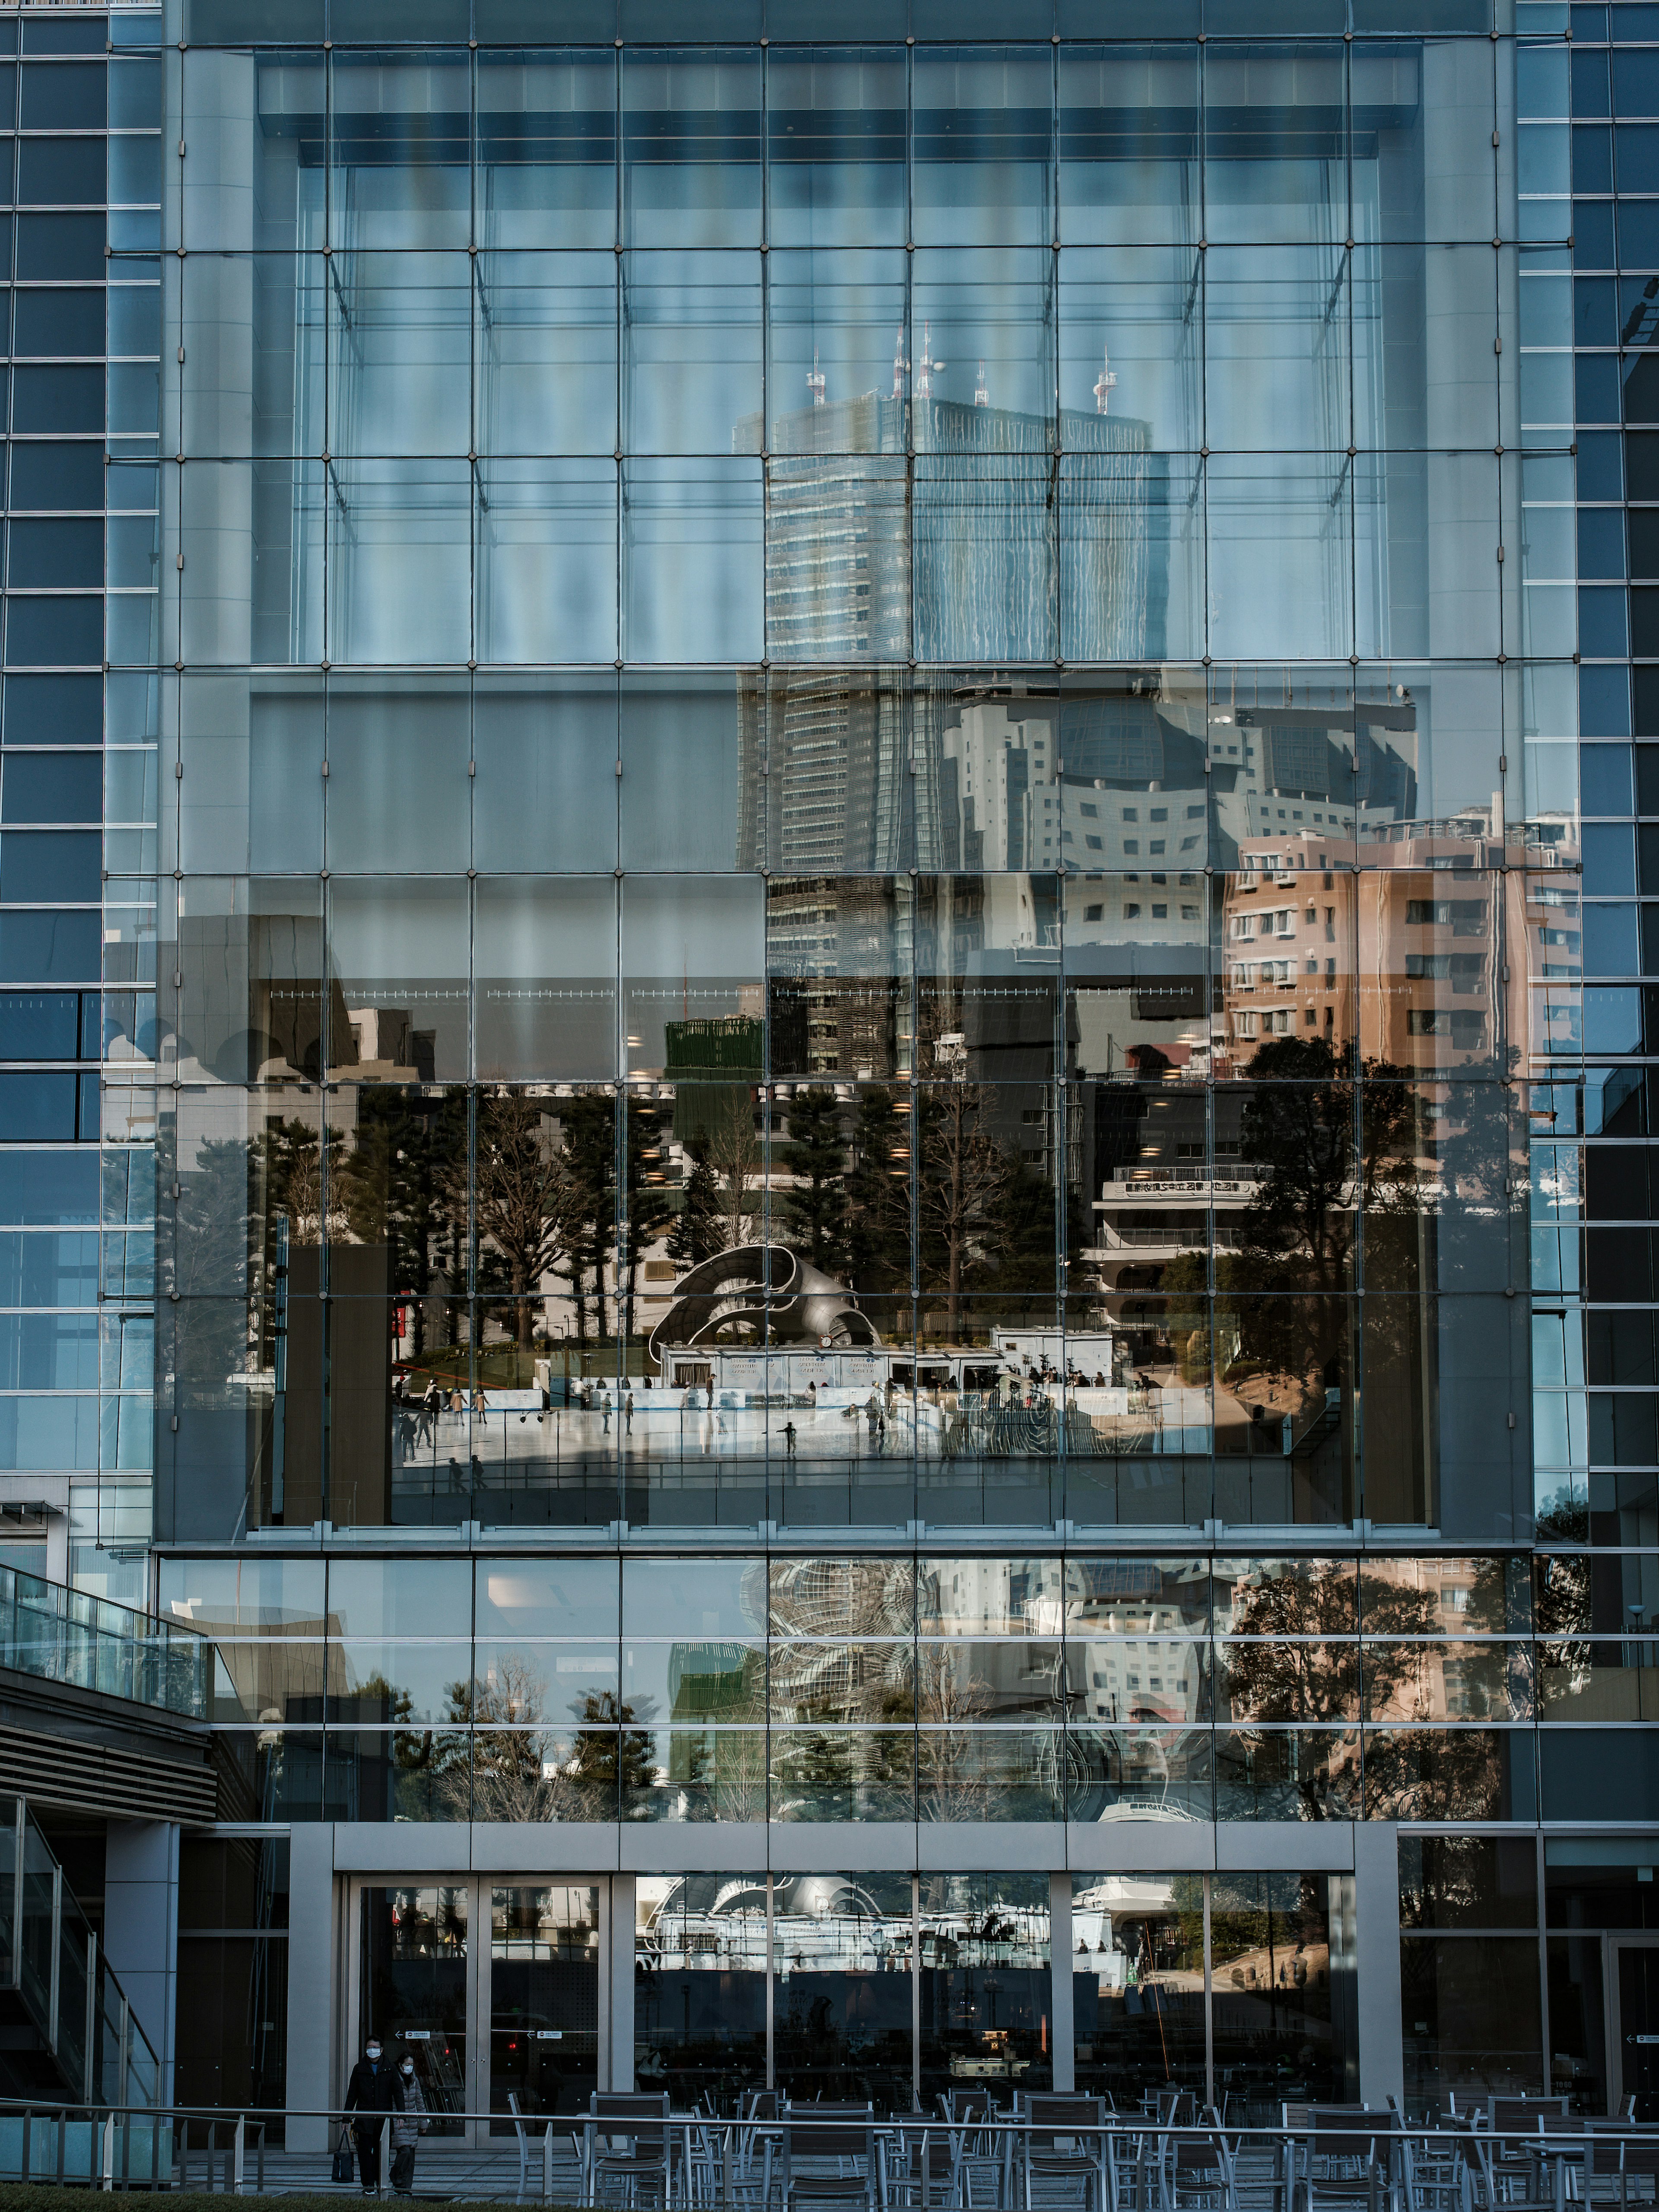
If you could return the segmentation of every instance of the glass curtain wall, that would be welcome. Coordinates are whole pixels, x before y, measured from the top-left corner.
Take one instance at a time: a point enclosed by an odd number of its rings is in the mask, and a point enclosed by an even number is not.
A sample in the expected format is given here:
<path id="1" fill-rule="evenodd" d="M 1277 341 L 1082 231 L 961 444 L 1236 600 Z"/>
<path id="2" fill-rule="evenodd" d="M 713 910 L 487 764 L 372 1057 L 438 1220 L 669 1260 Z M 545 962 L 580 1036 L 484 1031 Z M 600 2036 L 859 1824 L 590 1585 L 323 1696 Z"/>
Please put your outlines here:
<path id="1" fill-rule="evenodd" d="M 198 6 L 185 28 L 161 477 L 166 827 L 167 1314 L 160 1351 L 164 1526 L 173 1539 L 295 1525 L 712 1526 L 1391 1524 L 1489 1534 L 1528 1510 L 1525 1436 L 1475 1417 L 1522 1390 L 1518 1071 L 1542 1016 L 1507 953 L 1532 913 L 1518 795 L 1528 719 L 1571 696 L 1570 648 L 1526 681 L 1501 553 L 1518 484 L 1502 328 L 1523 265 L 1496 221 L 1498 53 L 1486 37 L 1170 37 L 1163 43 L 918 43 L 507 46 L 481 17 L 475 41 L 375 43 L 367 18 L 294 40 L 255 11 Z"/>
<path id="2" fill-rule="evenodd" d="M 1648 352 L 1658 256 L 1648 147 L 1659 105 L 1652 24 L 1638 8 L 1617 6 L 1578 12 L 1516 52 L 1524 137 L 1571 158 L 1540 202 L 1541 245 L 1530 317 L 1532 412 L 1574 424 L 1572 459 L 1553 458 L 1534 493 L 1561 578 L 1577 580 L 1580 747 L 1550 749 L 1547 781 L 1553 807 L 1578 802 L 1583 817 L 1582 897 L 1546 917 L 1535 940 L 1545 975 L 1583 975 L 1583 1048 L 1533 1094 L 1534 1411 L 1539 1533 L 1552 1552 L 1545 1582 L 1560 1630 L 1540 1658 L 1546 1810 L 1643 1818 L 1646 1790 L 1627 1763 L 1645 1748 L 1623 1725 L 1645 1718 L 1652 1650 L 1638 1632 L 1651 1623 L 1659 1445 L 1646 1434 L 1653 1388 L 1649 1151 L 1652 929 L 1652 832 L 1640 823 L 1659 805 L 1650 737 L 1659 732 L 1651 501 L 1659 496 L 1650 461 L 1658 416 Z"/>
<path id="3" fill-rule="evenodd" d="M 52 21 L 9 13 L 0 23 L 0 156 L 8 289 L 0 410 L 6 446 L 3 641 L 0 734 L 0 1457 L 17 1539 L 10 1563 L 129 1604 L 145 1602 L 153 1455 L 156 783 L 161 140 L 160 12 L 137 9 Z"/>
<path id="4" fill-rule="evenodd" d="M 710 1823 L 1091 1824 L 1135 1816 L 1165 1820 L 1533 1822 L 1537 1811 L 1535 1682 L 1555 1651 L 1534 1630 L 1524 1561 L 1510 1557 L 983 1555 L 738 1557 L 166 1559 L 161 1570 L 163 1610 L 215 1637 L 222 1674 L 214 1723 L 267 1820 L 352 1818 L 686 1826 Z M 936 1901 L 950 1928 L 921 1936 L 931 2037 L 981 2014 L 982 1968 L 1013 1993 L 1040 1962 L 1012 1892 L 990 1905 L 951 1888 Z M 1042 2014 L 1012 1996 L 998 2026 L 1043 2052 Z M 711 2015 L 708 2033 L 738 2035 L 736 1996 Z"/>

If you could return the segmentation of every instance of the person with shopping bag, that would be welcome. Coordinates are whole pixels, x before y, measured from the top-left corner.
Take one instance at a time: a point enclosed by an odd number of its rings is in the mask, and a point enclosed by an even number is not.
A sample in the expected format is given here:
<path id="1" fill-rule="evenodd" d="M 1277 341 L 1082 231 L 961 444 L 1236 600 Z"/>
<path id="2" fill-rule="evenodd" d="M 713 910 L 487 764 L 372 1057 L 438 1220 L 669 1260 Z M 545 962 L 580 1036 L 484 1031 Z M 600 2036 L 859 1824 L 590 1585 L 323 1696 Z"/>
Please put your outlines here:
<path id="1" fill-rule="evenodd" d="M 392 2118 L 393 2152 L 390 2179 L 394 2194 L 404 2197 L 412 2195 L 416 2154 L 419 2139 L 428 2125 L 428 2107 L 416 2076 L 414 2058 L 406 2053 L 398 2067 L 398 2086 L 403 2099 L 402 2108 Z"/>
<path id="2" fill-rule="evenodd" d="M 348 2085 L 343 2110 L 347 2112 L 359 2115 L 350 2124 L 356 2148 L 363 2196 L 379 2195 L 380 2139 L 388 2116 L 403 2109 L 403 2089 L 393 2068 L 384 2060 L 380 2038 L 372 2034 L 366 2043 L 364 2056 L 354 2067 Z"/>

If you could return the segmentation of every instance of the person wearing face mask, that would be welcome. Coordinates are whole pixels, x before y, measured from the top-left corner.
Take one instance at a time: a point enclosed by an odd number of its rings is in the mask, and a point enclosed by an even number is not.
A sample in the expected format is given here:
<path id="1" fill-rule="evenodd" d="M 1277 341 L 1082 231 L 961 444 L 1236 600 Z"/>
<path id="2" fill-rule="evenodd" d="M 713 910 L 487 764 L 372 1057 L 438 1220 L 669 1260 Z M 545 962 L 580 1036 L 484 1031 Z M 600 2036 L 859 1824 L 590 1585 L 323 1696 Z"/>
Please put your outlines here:
<path id="1" fill-rule="evenodd" d="M 398 2081 L 402 2097 L 402 2109 L 392 2119 L 393 2153 L 391 2171 L 392 2187 L 396 2195 L 406 2197 L 412 2195 L 416 2154 L 420 2136 L 426 2130 L 428 2107 L 416 2076 L 414 2058 L 406 2053 L 398 2068 Z"/>
<path id="2" fill-rule="evenodd" d="M 364 2197 L 379 2195 L 380 2140 L 387 2116 L 404 2110 L 403 2087 L 392 2066 L 384 2058 L 380 2038 L 372 2034 L 365 2045 L 364 2057 L 353 2067 L 344 2103 L 344 2112 L 360 2115 L 352 2124 Z"/>

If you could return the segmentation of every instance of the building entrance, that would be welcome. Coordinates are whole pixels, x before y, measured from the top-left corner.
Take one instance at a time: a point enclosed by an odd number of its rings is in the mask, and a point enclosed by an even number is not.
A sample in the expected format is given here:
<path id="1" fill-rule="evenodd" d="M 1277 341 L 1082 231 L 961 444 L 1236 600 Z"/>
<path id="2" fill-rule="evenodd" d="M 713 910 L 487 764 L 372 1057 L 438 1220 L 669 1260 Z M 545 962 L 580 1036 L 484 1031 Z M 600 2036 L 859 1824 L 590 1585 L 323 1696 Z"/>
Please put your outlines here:
<path id="1" fill-rule="evenodd" d="M 601 2079 L 601 1960 L 610 1886 L 602 1881 L 495 1883 L 469 1875 L 447 1881 L 425 1875 L 405 1881 L 367 1881 L 356 1886 L 352 1923 L 356 1951 L 347 2061 L 374 2033 L 395 2063 L 411 2056 L 432 2120 L 428 2144 L 475 2144 L 486 2134 L 511 2134 L 514 2115 L 557 2116 L 583 2111 Z M 487 2111 L 493 2116 L 488 2124 L 464 2115 Z"/>
<path id="2" fill-rule="evenodd" d="M 1640 2122 L 1659 2121 L 1659 1942 L 1615 1939 L 1613 1983 L 1616 2011 L 1614 2045 L 1620 2077 L 1614 2088 L 1613 2110 L 1620 2112 L 1633 2095 L 1636 2119 Z"/>

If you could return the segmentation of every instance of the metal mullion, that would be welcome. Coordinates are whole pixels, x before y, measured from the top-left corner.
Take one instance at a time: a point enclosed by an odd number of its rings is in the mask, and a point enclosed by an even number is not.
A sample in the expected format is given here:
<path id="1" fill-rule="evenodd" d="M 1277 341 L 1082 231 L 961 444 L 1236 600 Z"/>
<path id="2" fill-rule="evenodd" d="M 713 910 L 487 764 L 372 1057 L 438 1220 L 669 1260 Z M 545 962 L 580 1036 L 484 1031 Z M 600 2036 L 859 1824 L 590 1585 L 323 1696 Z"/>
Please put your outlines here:
<path id="1" fill-rule="evenodd" d="M 1213 2035 L 1212 1948 L 1212 1875 L 1206 1872 L 1201 1876 L 1203 1886 L 1203 1962 L 1206 2103 L 1213 2106 Z"/>
<path id="2" fill-rule="evenodd" d="M 920 1873 L 912 1871 L 911 1878 L 911 1941 L 910 1959 L 911 2000 L 911 2078 L 913 2108 L 919 2112 L 922 2109 L 921 2089 L 920 1894 Z"/>
<path id="3" fill-rule="evenodd" d="M 774 1877 L 769 1871 L 767 1875 L 765 2004 L 765 2085 L 769 2089 L 775 2089 L 775 1902 Z M 769 1768 L 770 1723 L 769 1720 L 766 1734 L 769 1749 Z"/>
<path id="4" fill-rule="evenodd" d="M 625 592 L 626 576 L 625 541 L 627 504 L 623 489 L 625 483 L 623 389 L 623 305 L 626 279 L 624 219 L 625 113 L 623 101 L 626 52 L 619 48 L 613 55 L 613 210 L 612 276 L 614 446 L 613 489 L 616 633 L 613 646 L 619 672 L 628 649 Z M 621 868 L 621 776 L 617 776 L 617 868 Z M 619 674 L 617 760 L 621 761 Z M 618 1050 L 623 1030 L 617 1029 Z M 621 1019 L 620 988 L 617 1010 Z"/>

